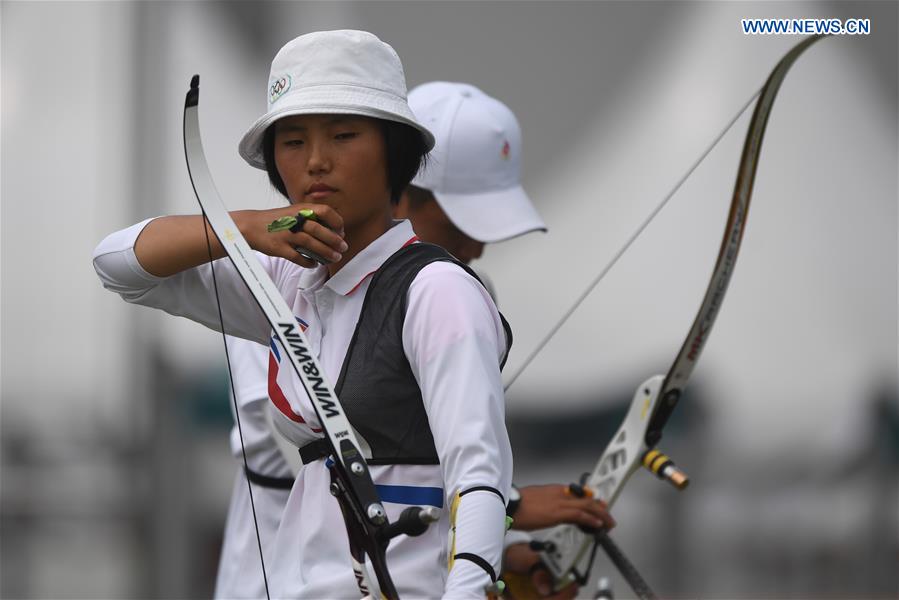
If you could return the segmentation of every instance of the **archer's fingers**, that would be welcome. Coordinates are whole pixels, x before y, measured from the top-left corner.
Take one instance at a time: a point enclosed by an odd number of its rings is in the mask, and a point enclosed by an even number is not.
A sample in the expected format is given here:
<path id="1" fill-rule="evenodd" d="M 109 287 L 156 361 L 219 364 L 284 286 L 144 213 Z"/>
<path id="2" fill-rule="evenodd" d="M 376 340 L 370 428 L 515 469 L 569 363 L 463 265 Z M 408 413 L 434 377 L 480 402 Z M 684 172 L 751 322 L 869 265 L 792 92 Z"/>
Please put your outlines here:
<path id="1" fill-rule="evenodd" d="M 607 530 L 614 528 L 616 524 L 615 520 L 606 512 L 602 512 L 598 514 L 592 511 L 582 511 L 582 515 L 585 520 L 590 520 L 592 523 L 592 527 Z"/>
<path id="2" fill-rule="evenodd" d="M 578 510 L 578 518 L 580 523 L 591 527 L 609 530 L 616 526 L 616 522 L 608 511 L 595 502 L 585 506 L 581 506 Z"/>
<path id="3" fill-rule="evenodd" d="M 298 251 L 303 249 L 301 248 L 297 248 L 288 244 L 280 244 L 271 251 L 271 256 L 283 258 L 300 266 L 306 268 L 312 268 L 317 267 L 320 263 L 314 259 L 305 257 Z"/>
<path id="4" fill-rule="evenodd" d="M 330 249 L 319 241 L 305 233 L 294 234 L 286 236 L 282 233 L 280 237 L 270 239 L 266 247 L 258 250 L 271 256 L 283 258 L 305 268 L 313 268 L 321 264 L 327 264 L 341 259 L 343 255 Z"/>
<path id="5" fill-rule="evenodd" d="M 593 529 L 605 529 L 610 526 L 605 519 L 596 515 L 582 506 L 570 506 L 562 510 L 557 513 L 557 521 L 559 524 L 566 523 L 580 526 L 588 530 Z"/>
<path id="6" fill-rule="evenodd" d="M 324 229 L 329 230 L 342 239 L 344 235 L 344 222 L 339 213 L 330 206 L 322 204 L 295 204 L 294 208 L 308 209 L 313 211 L 315 218 L 307 221 L 307 225 L 314 225 L 319 224 L 324 225 Z M 314 232 L 314 227 L 307 228 L 304 223 L 303 231 Z"/>
<path id="7" fill-rule="evenodd" d="M 333 263 L 341 260 L 343 255 L 317 238 L 304 232 L 291 235 L 286 241 L 288 248 L 293 251 L 285 250 L 286 254 L 281 255 L 302 266 Z M 341 241 L 341 248 L 347 249 L 346 243 Z"/>
<path id="8" fill-rule="evenodd" d="M 584 510 L 590 514 L 595 518 L 603 522 L 605 528 L 610 529 L 616 526 L 616 520 L 611 515 L 607 505 L 604 501 L 592 499 L 582 505 L 582 510 Z"/>
<path id="9" fill-rule="evenodd" d="M 609 529 L 613 528 L 616 523 L 609 513 L 608 505 L 604 500 L 594 499 L 593 491 L 580 484 L 570 484 L 566 490 L 567 494 L 571 497 L 571 501 L 582 511 L 588 512 L 596 519 L 602 522 L 602 527 Z"/>
<path id="10" fill-rule="evenodd" d="M 348 245 L 341 234 L 318 222 L 308 219 L 302 224 L 301 231 L 293 234 L 288 238 L 293 245 L 311 250 L 329 262 L 333 262 L 341 259 L 332 257 L 334 253 L 343 253 L 348 249 Z"/>

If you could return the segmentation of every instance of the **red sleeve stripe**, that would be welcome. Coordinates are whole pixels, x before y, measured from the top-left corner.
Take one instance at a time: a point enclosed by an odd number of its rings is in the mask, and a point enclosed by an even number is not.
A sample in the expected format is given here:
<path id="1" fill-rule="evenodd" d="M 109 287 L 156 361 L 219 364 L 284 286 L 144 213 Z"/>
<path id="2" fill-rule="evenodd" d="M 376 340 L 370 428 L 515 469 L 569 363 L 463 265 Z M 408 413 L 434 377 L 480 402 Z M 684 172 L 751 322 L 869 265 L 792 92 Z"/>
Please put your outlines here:
<path id="1" fill-rule="evenodd" d="M 272 401 L 281 413 L 291 420 L 297 423 L 305 423 L 304 419 L 292 410 L 283 392 L 277 382 L 277 375 L 279 371 L 279 365 L 276 359 L 274 352 L 270 352 L 269 357 L 268 382 L 268 394 Z M 313 432 L 319 433 L 323 430 L 317 428 L 311 428 Z"/>

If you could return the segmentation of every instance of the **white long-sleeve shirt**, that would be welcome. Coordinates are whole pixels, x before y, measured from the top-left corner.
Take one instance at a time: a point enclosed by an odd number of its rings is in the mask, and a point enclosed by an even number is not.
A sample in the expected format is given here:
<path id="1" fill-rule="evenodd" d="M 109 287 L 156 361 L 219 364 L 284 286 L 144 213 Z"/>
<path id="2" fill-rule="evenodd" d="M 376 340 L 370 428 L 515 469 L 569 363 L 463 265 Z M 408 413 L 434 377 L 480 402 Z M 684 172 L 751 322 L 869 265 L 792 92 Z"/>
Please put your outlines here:
<path id="1" fill-rule="evenodd" d="M 290 490 L 252 484 L 253 504 L 244 470 L 244 451 L 247 466 L 256 473 L 275 478 L 293 478 L 293 472 L 275 440 L 266 413 L 270 408 L 267 381 L 269 348 L 250 341 L 228 336 L 227 341 L 234 396 L 234 403 L 229 402 L 236 422 L 239 416 L 240 430 L 235 422 L 230 437 L 231 452 L 238 466 L 226 520 L 213 598 L 224 600 L 257 599 L 265 597 L 265 582 L 259 547 L 261 542 L 267 572 L 271 563 L 277 532 Z"/>
<path id="2" fill-rule="evenodd" d="M 475 553 L 499 571 L 504 529 L 504 500 L 487 490 L 464 495 L 459 501 L 454 524 L 450 522 L 450 508 L 458 493 L 477 486 L 490 486 L 508 497 L 512 467 L 511 451 L 504 423 L 503 390 L 498 366 L 505 350 L 505 336 L 497 310 L 483 286 L 454 264 L 438 261 L 423 268 L 409 287 L 402 345 L 420 389 L 441 465 L 372 465 L 371 472 L 391 520 L 410 504 L 430 504 L 442 510 L 441 519 L 419 538 L 401 536 L 391 541 L 386 557 L 401 596 L 416 597 L 482 598 L 490 577 L 472 561 L 456 560 L 447 574 L 450 553 Z M 303 468 L 294 485 L 276 539 L 269 584 L 274 597 L 353 598 L 359 595 L 352 573 L 344 526 L 336 501 L 329 495 L 329 475 L 322 460 Z M 303 269 L 283 259 L 257 255 L 300 322 L 329 380 L 336 382 L 373 272 L 396 251 L 415 237 L 410 225 L 403 220 L 364 249 L 330 279 L 325 268 Z M 146 222 L 108 236 L 95 250 L 95 267 L 105 286 L 129 301 L 158 308 L 220 329 L 209 264 L 164 279 L 152 276 L 139 265 L 132 246 Z M 319 423 L 298 378 L 287 368 L 270 369 L 269 391 L 279 410 L 275 427 L 299 447 L 320 436 Z M 215 263 L 226 333 L 266 344 L 272 331 L 227 259 Z M 279 403 L 273 384 L 284 394 Z"/>

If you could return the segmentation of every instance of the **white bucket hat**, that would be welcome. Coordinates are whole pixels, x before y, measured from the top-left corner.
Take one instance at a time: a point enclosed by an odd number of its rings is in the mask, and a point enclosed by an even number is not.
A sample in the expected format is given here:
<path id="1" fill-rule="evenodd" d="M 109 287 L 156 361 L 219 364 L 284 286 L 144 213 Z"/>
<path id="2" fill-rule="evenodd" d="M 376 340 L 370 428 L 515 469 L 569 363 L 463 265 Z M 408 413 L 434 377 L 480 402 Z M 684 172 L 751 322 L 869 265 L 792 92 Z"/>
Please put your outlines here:
<path id="1" fill-rule="evenodd" d="M 409 103 L 418 120 L 435 133 L 437 140 L 426 167 L 418 173 L 412 184 L 430 191 L 453 224 L 471 238 L 486 243 L 505 240 L 536 230 L 546 231 L 546 226 L 520 184 L 521 158 L 521 132 L 517 119 L 507 106 L 468 83 L 430 82 L 414 88 L 409 94 Z"/>
<path id="2" fill-rule="evenodd" d="M 423 133 L 428 150 L 434 146 L 434 136 L 416 120 L 407 102 L 405 77 L 401 62 L 394 49 L 371 33 L 353 30 L 336 30 L 310 33 L 297 37 L 281 48 L 272 62 L 267 93 L 268 111 L 255 122 L 239 143 L 239 154 L 252 166 L 264 169 L 262 142 L 266 129 L 281 117 L 305 114 L 346 114 L 361 115 L 403 123 L 413 127 Z"/>

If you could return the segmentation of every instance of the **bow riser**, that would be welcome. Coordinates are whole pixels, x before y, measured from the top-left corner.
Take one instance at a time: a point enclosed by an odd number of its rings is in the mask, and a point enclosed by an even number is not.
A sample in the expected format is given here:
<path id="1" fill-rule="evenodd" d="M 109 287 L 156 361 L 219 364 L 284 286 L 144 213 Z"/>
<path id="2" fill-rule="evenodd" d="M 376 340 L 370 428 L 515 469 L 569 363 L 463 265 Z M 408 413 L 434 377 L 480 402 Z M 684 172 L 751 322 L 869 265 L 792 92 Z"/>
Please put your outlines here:
<path id="1" fill-rule="evenodd" d="M 634 472 L 639 469 L 643 457 L 649 449 L 645 444 L 644 435 L 648 423 L 657 403 L 664 376 L 656 375 L 643 382 L 636 391 L 625 419 L 604 450 L 594 469 L 583 484 L 593 493 L 595 498 L 605 501 L 610 508 L 618 498 L 625 484 Z M 559 588 L 576 581 L 578 573 L 587 574 L 589 566 L 590 551 L 594 543 L 594 537 L 573 526 L 563 525 L 553 529 L 546 539 L 550 549 L 542 551 L 541 558 L 554 576 Z"/>

